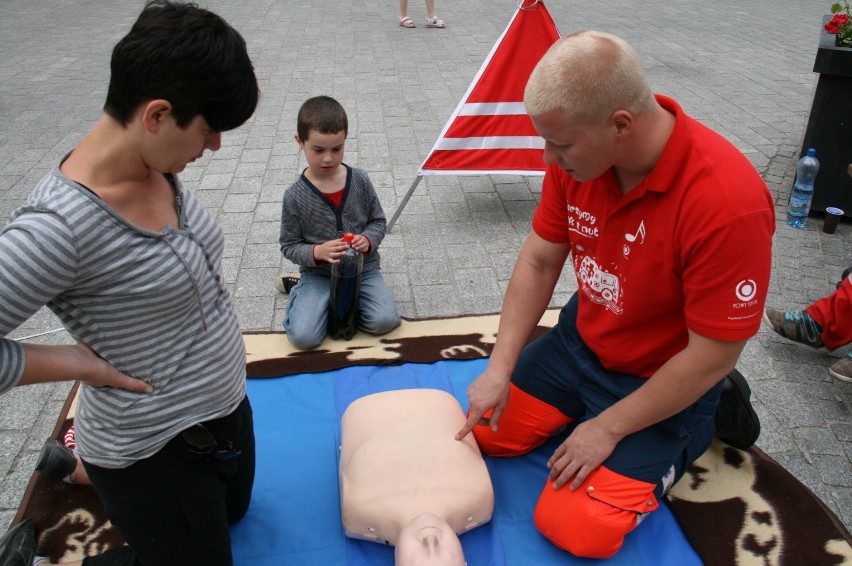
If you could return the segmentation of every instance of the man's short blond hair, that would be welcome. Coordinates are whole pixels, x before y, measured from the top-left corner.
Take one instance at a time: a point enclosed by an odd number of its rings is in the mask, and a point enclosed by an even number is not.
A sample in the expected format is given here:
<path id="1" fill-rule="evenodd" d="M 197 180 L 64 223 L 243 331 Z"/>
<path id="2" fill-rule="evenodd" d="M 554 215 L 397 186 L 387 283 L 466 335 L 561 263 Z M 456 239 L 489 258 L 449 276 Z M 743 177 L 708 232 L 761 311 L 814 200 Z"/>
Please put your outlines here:
<path id="1" fill-rule="evenodd" d="M 533 70 L 526 86 L 524 100 L 527 113 L 535 117 L 558 108 L 564 110 L 571 119 L 585 125 L 599 125 L 604 123 L 614 111 L 624 109 L 638 115 L 653 104 L 653 94 L 637 53 L 627 42 L 609 33 L 588 30 L 584 30 L 558 40 L 552 45 Z"/>

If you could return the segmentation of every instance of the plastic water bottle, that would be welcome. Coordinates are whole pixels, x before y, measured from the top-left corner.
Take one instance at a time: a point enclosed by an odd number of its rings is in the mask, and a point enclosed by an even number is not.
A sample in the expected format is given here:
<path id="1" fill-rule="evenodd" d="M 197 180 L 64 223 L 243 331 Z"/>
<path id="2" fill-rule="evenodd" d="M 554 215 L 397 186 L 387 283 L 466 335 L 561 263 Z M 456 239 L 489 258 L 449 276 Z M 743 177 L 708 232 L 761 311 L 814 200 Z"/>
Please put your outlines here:
<path id="1" fill-rule="evenodd" d="M 361 276 L 363 268 L 363 255 L 351 247 L 351 243 L 354 237 L 352 233 L 344 233 L 343 238 L 350 246 L 343 255 L 339 259 L 339 263 L 332 264 L 331 271 L 330 299 L 327 332 L 332 338 L 348 340 L 352 338 L 357 330 L 359 314 L 359 304 Z"/>
<path id="2" fill-rule="evenodd" d="M 814 181 L 818 173 L 820 165 L 814 148 L 809 148 L 806 155 L 800 158 L 797 167 L 796 180 L 791 195 L 787 212 L 787 223 L 794 228 L 803 228 L 810 209 L 814 191 Z"/>

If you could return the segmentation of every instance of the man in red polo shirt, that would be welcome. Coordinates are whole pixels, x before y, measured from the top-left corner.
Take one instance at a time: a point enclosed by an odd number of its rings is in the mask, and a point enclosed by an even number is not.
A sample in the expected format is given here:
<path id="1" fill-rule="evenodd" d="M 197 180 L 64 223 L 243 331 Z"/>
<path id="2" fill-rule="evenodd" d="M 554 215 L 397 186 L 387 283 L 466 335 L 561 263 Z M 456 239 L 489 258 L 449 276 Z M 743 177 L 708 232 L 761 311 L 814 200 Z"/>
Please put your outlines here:
<path id="1" fill-rule="evenodd" d="M 553 45 L 531 74 L 525 93 L 525 106 L 545 144 L 546 173 L 541 199 L 506 293 L 496 344 L 487 369 L 469 388 L 470 414 L 457 439 L 472 431 L 484 453 L 511 457 L 533 449 L 567 426 L 572 432 L 549 459 L 550 476 L 535 509 L 536 527 L 556 545 L 578 556 L 609 557 L 619 549 L 625 535 L 658 506 L 658 499 L 708 447 L 714 435 L 743 448 L 754 442 L 760 425 L 748 402 L 749 389 L 734 367 L 747 340 L 758 331 L 769 280 L 775 209 L 769 192 L 753 166 L 732 144 L 685 114 L 674 100 L 653 94 L 636 52 L 624 41 L 609 34 L 587 31 L 561 39 Z M 535 343 L 524 347 L 547 305 L 569 253 L 580 289 L 562 310 L 558 324 Z"/>

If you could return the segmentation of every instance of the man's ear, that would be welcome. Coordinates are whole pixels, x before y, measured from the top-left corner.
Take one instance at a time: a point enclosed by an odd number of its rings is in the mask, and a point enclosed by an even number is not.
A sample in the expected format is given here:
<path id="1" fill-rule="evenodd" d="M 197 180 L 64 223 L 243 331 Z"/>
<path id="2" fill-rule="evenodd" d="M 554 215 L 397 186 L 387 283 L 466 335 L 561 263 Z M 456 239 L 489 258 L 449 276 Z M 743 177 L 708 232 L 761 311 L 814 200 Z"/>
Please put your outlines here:
<path id="1" fill-rule="evenodd" d="M 618 110 L 611 115 L 611 121 L 615 129 L 616 135 L 617 137 L 622 138 L 629 136 L 632 130 L 634 119 L 633 115 L 628 110 Z"/>
<path id="2" fill-rule="evenodd" d="M 144 103 L 142 109 L 142 122 L 145 129 L 151 133 L 156 133 L 165 120 L 171 116 L 172 105 L 169 101 L 162 99 L 155 99 Z"/>
<path id="3" fill-rule="evenodd" d="M 300 148 L 300 149 L 304 149 L 304 143 L 300 138 L 298 134 L 295 134 L 294 137 L 295 140 Z"/>

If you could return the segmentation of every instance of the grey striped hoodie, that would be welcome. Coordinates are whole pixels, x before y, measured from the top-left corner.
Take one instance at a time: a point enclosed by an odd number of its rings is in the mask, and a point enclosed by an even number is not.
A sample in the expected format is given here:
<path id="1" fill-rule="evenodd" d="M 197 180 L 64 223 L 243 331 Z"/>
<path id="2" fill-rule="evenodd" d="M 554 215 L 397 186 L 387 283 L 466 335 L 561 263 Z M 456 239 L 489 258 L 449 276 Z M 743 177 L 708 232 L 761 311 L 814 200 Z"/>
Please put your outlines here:
<path id="1" fill-rule="evenodd" d="M 156 452 L 175 435 L 192 424 L 231 413 L 245 396 L 245 351 L 234 308 L 220 270 L 224 239 L 220 228 L 189 191 L 174 178 L 181 226 L 153 233 L 130 224 L 87 189 L 63 176 L 57 165 L 37 186 L 24 205 L 13 213 L 0 235 L 0 336 L 5 336 L 46 304 L 74 337 L 83 342 L 120 371 L 153 384 L 153 394 L 133 393 L 115 388 L 96 388 L 82 384 L 75 421 L 78 453 L 89 462 L 105 467 L 125 467 Z M 0 337 L 0 393 L 18 383 L 26 360 L 21 344 Z"/>

